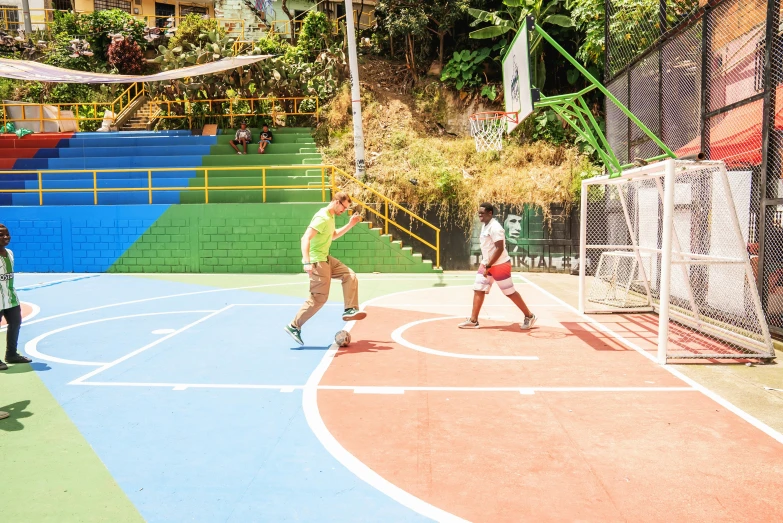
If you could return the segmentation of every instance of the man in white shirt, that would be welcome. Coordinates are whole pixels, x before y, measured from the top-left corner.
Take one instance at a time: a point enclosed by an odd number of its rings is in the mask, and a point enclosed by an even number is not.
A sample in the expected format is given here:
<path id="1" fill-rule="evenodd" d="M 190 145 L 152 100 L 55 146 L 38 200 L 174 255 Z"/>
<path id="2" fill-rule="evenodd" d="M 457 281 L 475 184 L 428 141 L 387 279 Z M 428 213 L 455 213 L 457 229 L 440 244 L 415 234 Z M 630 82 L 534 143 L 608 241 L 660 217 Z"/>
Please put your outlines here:
<path id="1" fill-rule="evenodd" d="M 524 319 L 520 326 L 522 330 L 528 330 L 532 328 L 537 318 L 528 308 L 521 296 L 514 287 L 511 275 L 511 259 L 505 247 L 505 233 L 504 228 L 494 217 L 494 207 L 488 203 L 482 203 L 478 210 L 478 217 L 482 224 L 480 235 L 480 242 L 482 257 L 474 286 L 474 297 L 471 317 L 457 326 L 461 328 L 479 328 L 478 316 L 486 295 L 490 291 L 492 284 L 496 282 L 502 291 L 524 314 Z"/>

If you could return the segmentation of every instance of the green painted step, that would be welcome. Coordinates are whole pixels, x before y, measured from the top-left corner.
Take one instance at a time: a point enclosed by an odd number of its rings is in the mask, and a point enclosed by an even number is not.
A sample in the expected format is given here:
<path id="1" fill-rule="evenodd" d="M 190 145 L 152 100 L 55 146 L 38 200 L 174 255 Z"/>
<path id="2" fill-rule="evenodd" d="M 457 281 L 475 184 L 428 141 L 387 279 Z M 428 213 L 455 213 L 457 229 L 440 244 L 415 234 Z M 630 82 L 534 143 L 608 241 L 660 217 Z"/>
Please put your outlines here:
<path id="1" fill-rule="evenodd" d="M 294 134 L 299 134 L 311 136 L 314 131 L 314 128 L 304 127 L 272 127 L 270 130 L 274 135 L 279 134 L 283 135 Z M 228 128 L 220 130 L 219 135 L 234 135 L 238 127 L 234 129 Z M 261 127 L 248 127 L 255 135 L 261 131 Z"/>
<path id="2" fill-rule="evenodd" d="M 318 153 L 318 149 L 314 145 L 290 143 L 275 143 L 267 146 L 265 154 L 281 154 Z M 236 155 L 236 153 L 230 146 L 222 145 L 211 146 L 210 155 Z M 248 146 L 248 155 L 258 155 L 257 144 L 254 147 Z"/>
<path id="3" fill-rule="evenodd" d="M 305 135 L 275 135 L 273 138 L 273 144 L 315 144 L 313 138 Z M 235 133 L 230 135 L 217 135 L 217 144 L 229 147 L 230 141 L 234 140 Z M 254 143 L 258 143 L 258 133 L 254 133 L 252 137 Z"/>
<path id="4" fill-rule="evenodd" d="M 232 155 L 223 155 L 207 156 L 203 157 L 202 167 L 215 166 L 255 166 L 262 165 L 271 166 L 294 165 L 303 165 L 305 160 L 313 161 L 317 164 L 321 163 L 322 158 L 320 154 L 287 154 L 239 155 L 236 154 Z"/>
<path id="5" fill-rule="evenodd" d="M 266 189 L 266 203 L 307 203 L 324 202 L 324 198 L 328 201 L 331 197 L 331 190 L 326 190 L 324 194 L 320 189 Z M 264 203 L 263 190 L 237 190 L 235 191 L 209 191 L 209 203 Z M 205 194 L 201 191 L 182 191 L 180 195 L 180 204 L 196 204 L 205 202 Z"/>
<path id="6" fill-rule="evenodd" d="M 316 177 L 321 178 L 321 170 L 302 165 L 303 166 L 292 166 L 289 168 L 277 169 L 267 169 L 266 172 L 267 177 L 289 176 L 296 176 L 300 177 L 305 176 Z M 257 166 L 252 166 L 256 168 L 250 168 L 239 170 L 209 170 L 209 176 L 210 180 L 214 179 L 227 178 L 262 177 L 262 169 Z M 196 178 L 205 178 L 205 169 L 198 169 Z M 329 172 L 325 170 L 324 175 L 326 181 L 329 181 Z"/>
<path id="7" fill-rule="evenodd" d="M 266 176 L 266 186 L 306 185 L 321 185 L 321 177 L 303 176 Z M 263 182 L 263 178 L 259 175 L 255 176 L 233 177 L 222 177 L 216 179 L 210 176 L 209 187 L 234 186 L 245 186 L 256 185 L 261 186 Z M 193 178 L 189 180 L 189 187 L 204 187 L 204 178 Z M 324 183 L 329 184 L 329 180 L 327 177 Z"/>

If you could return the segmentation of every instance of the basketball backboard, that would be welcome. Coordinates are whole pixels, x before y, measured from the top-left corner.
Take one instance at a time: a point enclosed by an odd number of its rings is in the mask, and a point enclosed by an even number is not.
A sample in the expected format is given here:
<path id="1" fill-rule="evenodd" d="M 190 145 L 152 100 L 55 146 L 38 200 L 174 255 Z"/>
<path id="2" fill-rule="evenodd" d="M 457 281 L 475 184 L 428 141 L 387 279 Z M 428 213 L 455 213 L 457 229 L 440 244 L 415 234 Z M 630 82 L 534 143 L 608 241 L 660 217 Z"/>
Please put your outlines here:
<path id="1" fill-rule="evenodd" d="M 517 33 L 502 61 L 504 91 L 505 111 L 519 113 L 517 118 L 507 120 L 507 133 L 511 133 L 533 110 L 533 104 L 531 90 L 529 62 L 529 36 L 527 23 L 523 23 Z"/>

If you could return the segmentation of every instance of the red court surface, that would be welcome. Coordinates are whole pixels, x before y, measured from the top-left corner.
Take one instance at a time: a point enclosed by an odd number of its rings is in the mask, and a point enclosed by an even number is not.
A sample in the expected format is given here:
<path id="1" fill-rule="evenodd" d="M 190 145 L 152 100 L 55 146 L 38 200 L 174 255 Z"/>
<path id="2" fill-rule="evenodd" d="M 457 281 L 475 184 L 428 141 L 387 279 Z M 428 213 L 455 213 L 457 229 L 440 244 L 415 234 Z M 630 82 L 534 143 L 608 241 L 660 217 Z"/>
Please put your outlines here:
<path id="1" fill-rule="evenodd" d="M 630 347 L 535 286 L 518 282 L 517 287 L 539 319 L 533 331 L 520 331 L 521 313 L 495 288 L 486 300 L 480 330 L 460 330 L 456 327 L 471 306 L 471 287 L 452 287 L 398 293 L 367 304 L 368 318 L 352 326 L 353 344 L 336 352 L 319 385 L 318 408 L 328 430 L 347 451 L 389 482 L 428 504 L 473 522 L 570 521 L 783 521 L 783 505 L 776 501 L 783 488 L 783 444 L 726 407 Z M 615 315 L 597 317 L 603 321 L 615 321 Z"/>
<path id="2" fill-rule="evenodd" d="M 32 317 L 37 313 L 38 309 L 34 306 L 28 303 L 22 302 L 21 305 L 22 319 L 28 319 Z M 3 326 L 8 325 L 4 317 L 0 321 L 0 325 Z"/>

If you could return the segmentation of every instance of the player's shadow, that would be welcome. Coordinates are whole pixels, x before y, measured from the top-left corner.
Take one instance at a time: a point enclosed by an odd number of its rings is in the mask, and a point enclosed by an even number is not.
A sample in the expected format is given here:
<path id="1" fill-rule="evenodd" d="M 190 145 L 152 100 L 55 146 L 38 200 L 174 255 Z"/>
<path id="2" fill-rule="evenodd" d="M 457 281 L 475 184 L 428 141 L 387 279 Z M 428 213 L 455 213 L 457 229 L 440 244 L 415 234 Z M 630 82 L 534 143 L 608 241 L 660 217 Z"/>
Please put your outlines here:
<path id="1" fill-rule="evenodd" d="M 12 374 L 25 373 L 33 371 L 47 371 L 52 369 L 48 364 L 41 362 L 33 362 L 29 364 L 17 364 L 10 366 L 7 370 L 2 373 L 7 374 Z"/>
<path id="2" fill-rule="evenodd" d="M 30 404 L 30 400 L 25 400 L 4 406 L 0 406 L 0 411 L 7 412 L 10 416 L 4 419 L 0 419 L 0 430 L 10 432 L 24 430 L 24 425 L 19 420 L 33 416 L 32 412 L 25 411 Z"/>
<path id="3" fill-rule="evenodd" d="M 348 347 L 340 347 L 338 351 L 335 355 L 335 357 L 364 353 L 373 353 L 393 349 L 393 347 L 383 344 L 384 342 L 379 342 L 367 340 L 360 340 L 362 341 L 352 342 Z"/>
<path id="4" fill-rule="evenodd" d="M 289 350 L 296 351 L 326 351 L 330 348 L 327 346 L 300 346 L 298 347 L 293 347 Z"/>

